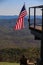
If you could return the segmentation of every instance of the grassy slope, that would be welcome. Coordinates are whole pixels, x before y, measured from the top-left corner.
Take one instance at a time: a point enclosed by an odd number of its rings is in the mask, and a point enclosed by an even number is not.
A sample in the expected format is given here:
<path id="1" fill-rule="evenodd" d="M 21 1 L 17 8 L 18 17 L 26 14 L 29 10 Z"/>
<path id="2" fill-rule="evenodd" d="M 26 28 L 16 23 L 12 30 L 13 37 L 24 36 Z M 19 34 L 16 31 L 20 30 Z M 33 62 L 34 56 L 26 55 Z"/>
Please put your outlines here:
<path id="1" fill-rule="evenodd" d="M 0 65 L 19 65 L 19 63 L 14 63 L 4 62 L 0 62 Z"/>

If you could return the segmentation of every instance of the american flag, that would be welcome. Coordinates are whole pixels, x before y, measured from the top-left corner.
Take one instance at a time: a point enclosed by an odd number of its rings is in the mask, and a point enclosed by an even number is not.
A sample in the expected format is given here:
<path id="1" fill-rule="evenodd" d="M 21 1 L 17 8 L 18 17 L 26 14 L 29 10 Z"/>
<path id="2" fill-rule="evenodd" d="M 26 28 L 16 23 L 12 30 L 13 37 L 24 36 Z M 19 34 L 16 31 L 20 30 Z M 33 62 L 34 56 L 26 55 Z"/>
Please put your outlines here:
<path id="1" fill-rule="evenodd" d="M 20 30 L 24 28 L 24 18 L 27 14 L 27 12 L 25 8 L 25 3 L 22 8 L 18 18 L 15 26 L 14 25 L 14 30 Z"/>

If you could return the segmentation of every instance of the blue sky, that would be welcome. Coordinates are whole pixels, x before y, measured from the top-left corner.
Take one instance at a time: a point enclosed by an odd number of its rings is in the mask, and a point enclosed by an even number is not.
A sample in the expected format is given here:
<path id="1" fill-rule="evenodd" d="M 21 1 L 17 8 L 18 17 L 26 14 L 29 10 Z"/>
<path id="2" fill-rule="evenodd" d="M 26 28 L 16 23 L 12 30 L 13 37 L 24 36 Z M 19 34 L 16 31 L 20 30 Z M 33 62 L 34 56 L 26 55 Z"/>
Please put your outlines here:
<path id="1" fill-rule="evenodd" d="M 24 3 L 25 2 L 26 9 L 27 11 L 27 15 L 28 13 L 28 8 L 31 6 L 42 5 L 43 4 L 43 0 L 0 0 L 0 15 L 19 15 L 19 14 Z M 37 13 L 39 16 L 39 12 L 41 14 L 40 10 L 38 10 Z M 32 13 L 31 13 L 32 15 L 34 14 Z M 33 10 L 32 9 L 32 11 L 33 11 Z"/>

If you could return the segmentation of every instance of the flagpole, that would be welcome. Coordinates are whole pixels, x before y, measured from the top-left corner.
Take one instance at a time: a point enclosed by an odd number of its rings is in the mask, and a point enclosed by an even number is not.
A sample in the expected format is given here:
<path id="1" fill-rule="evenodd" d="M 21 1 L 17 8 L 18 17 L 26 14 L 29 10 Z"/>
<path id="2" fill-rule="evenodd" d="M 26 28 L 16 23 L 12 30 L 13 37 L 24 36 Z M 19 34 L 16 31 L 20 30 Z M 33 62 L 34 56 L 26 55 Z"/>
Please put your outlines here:
<path id="1" fill-rule="evenodd" d="M 24 4 L 25 6 L 25 1 Z"/>
<path id="2" fill-rule="evenodd" d="M 24 1 L 24 5 L 25 7 L 25 3 Z"/>

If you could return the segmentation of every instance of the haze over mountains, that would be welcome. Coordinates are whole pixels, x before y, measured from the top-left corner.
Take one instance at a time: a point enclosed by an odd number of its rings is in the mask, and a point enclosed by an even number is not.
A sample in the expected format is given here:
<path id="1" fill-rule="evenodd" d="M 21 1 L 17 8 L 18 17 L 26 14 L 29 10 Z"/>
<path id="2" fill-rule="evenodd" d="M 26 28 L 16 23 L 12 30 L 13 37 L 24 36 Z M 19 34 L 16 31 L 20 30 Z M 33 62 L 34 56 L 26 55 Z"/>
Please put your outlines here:
<path id="1" fill-rule="evenodd" d="M 6 14 L 6 16 L 2 15 L 4 16 L 0 15 L 0 19 L 9 19 L 18 18 L 18 15 L 11 16 L 7 16 Z M 39 18 L 40 18 L 42 17 L 37 15 L 36 17 Z M 30 16 L 28 15 L 26 16 L 24 17 L 27 18 Z M 31 15 L 31 19 L 35 17 L 33 16 Z"/>
<path id="2" fill-rule="evenodd" d="M 24 21 L 25 25 L 25 29 L 21 30 L 15 31 L 13 28 L 16 23 L 18 16 L 14 15 L 16 16 L 0 16 L 0 49 L 5 48 L 13 48 L 18 47 L 22 48 L 35 47 L 40 47 L 40 41 L 36 40 L 38 41 L 34 40 L 34 37 L 31 33 L 29 29 L 28 22 L 28 16 L 26 16 Z"/>

